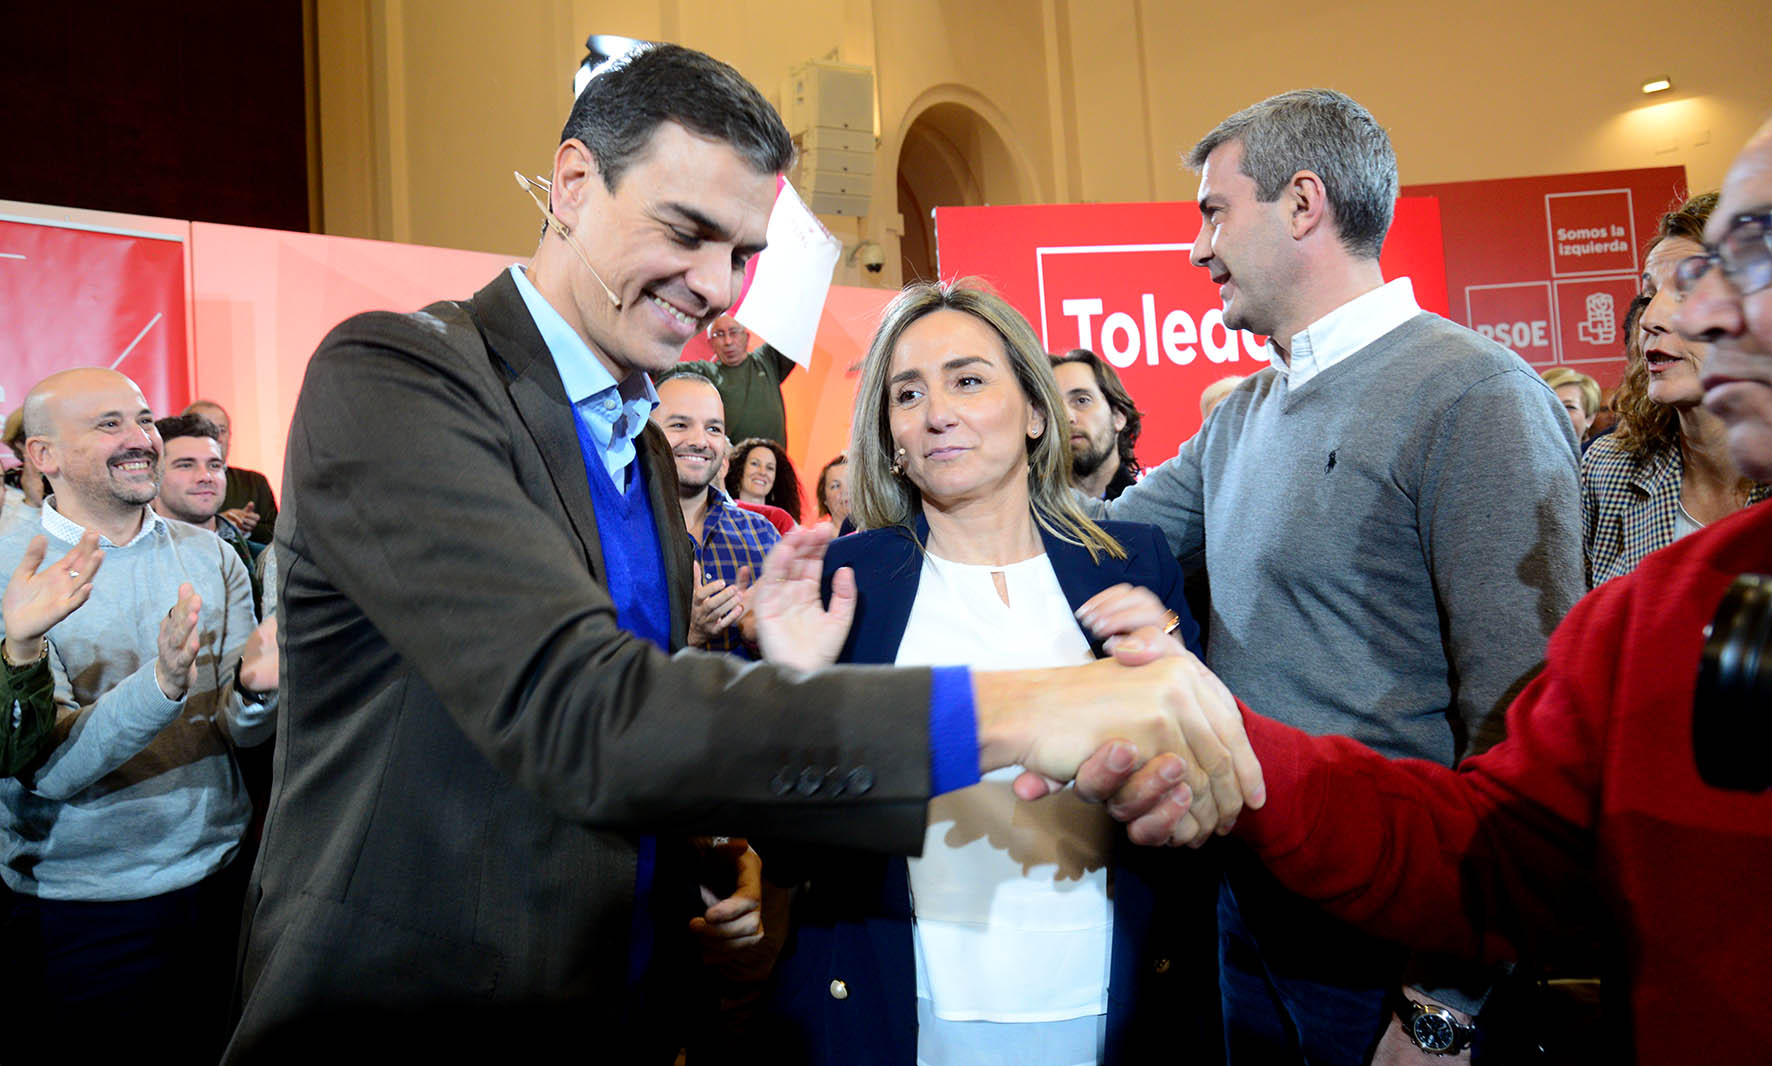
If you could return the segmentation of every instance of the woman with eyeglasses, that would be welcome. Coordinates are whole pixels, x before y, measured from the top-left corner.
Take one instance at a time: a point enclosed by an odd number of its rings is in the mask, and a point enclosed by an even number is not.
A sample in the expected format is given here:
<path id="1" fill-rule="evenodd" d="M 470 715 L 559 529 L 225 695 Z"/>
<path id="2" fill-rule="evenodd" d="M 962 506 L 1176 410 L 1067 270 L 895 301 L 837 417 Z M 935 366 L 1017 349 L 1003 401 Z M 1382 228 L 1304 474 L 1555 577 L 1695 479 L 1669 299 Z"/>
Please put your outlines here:
<path id="1" fill-rule="evenodd" d="M 1769 495 L 1772 489 L 1743 477 L 1728 455 L 1724 422 L 1704 408 L 1700 374 L 1711 344 L 1683 337 L 1671 326 L 1675 310 L 1706 259 L 1702 230 L 1717 202 L 1716 193 L 1703 193 L 1664 214 L 1645 255 L 1640 293 L 1626 318 L 1627 367 L 1613 404 L 1619 417 L 1615 431 L 1590 445 L 1581 462 L 1585 554 L 1590 587 L 1632 571 L 1647 554 Z"/>

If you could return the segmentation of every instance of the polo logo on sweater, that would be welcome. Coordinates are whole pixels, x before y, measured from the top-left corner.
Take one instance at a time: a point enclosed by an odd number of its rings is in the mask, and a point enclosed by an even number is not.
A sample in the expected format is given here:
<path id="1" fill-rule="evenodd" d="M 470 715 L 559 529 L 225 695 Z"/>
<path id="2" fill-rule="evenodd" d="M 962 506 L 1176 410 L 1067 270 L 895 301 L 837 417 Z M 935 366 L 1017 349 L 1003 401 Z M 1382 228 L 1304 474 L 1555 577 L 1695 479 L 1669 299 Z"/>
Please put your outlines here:
<path id="1" fill-rule="evenodd" d="M 1324 471 L 1326 475 L 1331 472 L 1335 468 L 1337 461 L 1337 454 L 1335 449 L 1331 449 L 1328 455 Z"/>

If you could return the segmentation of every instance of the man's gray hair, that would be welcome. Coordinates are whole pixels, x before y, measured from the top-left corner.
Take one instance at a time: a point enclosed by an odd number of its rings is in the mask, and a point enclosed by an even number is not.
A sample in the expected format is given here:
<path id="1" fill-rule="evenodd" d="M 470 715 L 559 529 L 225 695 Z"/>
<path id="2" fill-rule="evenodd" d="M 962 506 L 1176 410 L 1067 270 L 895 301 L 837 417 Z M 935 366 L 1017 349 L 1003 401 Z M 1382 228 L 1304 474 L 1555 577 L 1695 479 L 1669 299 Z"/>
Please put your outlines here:
<path id="1" fill-rule="evenodd" d="M 1391 223 L 1399 187 L 1395 154 L 1388 136 L 1369 111 L 1345 94 L 1329 89 L 1305 89 L 1272 96 L 1225 119 L 1192 149 L 1185 162 L 1195 172 L 1203 168 L 1209 155 L 1221 145 L 1235 141 L 1243 146 L 1240 171 L 1255 182 L 1259 201 L 1274 202 L 1297 172 L 1310 170 L 1322 178 L 1339 237 L 1349 252 L 1376 260 Z"/>

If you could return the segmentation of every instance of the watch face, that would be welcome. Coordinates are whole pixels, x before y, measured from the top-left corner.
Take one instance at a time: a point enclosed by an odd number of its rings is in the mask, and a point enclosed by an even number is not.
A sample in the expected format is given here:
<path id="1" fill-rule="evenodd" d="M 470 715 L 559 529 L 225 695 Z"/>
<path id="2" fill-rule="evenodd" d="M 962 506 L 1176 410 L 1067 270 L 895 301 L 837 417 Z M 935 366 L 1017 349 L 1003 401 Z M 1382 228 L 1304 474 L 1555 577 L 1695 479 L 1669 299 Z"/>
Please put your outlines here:
<path id="1" fill-rule="evenodd" d="M 1452 1048 L 1456 1040 L 1456 1033 L 1450 1020 L 1440 1013 L 1418 1013 L 1412 1021 L 1411 1028 L 1413 1040 L 1421 1049 L 1432 1052 L 1444 1052 Z"/>

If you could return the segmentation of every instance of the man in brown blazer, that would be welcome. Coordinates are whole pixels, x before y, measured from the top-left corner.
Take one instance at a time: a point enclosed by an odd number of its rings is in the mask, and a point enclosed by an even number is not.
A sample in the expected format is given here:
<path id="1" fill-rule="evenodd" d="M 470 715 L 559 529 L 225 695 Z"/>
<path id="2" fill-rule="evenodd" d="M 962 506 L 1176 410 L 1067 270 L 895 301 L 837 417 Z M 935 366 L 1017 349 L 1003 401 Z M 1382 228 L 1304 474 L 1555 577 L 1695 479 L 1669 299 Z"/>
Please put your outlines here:
<path id="1" fill-rule="evenodd" d="M 1117 811 L 1142 841 L 1192 835 L 1186 803 L 1225 811 L 1262 795 L 1233 704 L 1205 670 L 1192 662 L 973 675 L 964 670 L 848 668 L 809 673 L 682 650 L 693 578 L 669 453 L 644 416 L 655 396 L 647 377 L 676 363 L 683 343 L 731 303 L 748 257 L 762 249 L 777 174 L 791 162 L 792 144 L 767 102 L 729 67 L 687 49 L 657 45 L 595 77 L 574 107 L 555 158 L 543 239 L 529 268 L 513 267 L 464 303 L 438 303 L 416 314 L 367 313 L 339 325 L 312 358 L 290 431 L 284 510 L 277 528 L 285 683 L 272 802 L 248 903 L 238 1024 L 229 1062 L 522 1053 L 568 1041 L 592 1061 L 644 1062 L 677 1046 L 661 1029 L 675 985 L 650 981 L 667 953 L 656 886 L 669 887 L 665 848 L 643 834 L 749 833 L 915 852 L 931 792 L 972 782 L 980 770 L 1014 764 L 1104 795 L 1121 785 L 1143 797 L 1167 781 L 1161 803 Z M 803 606 L 812 633 L 847 627 L 841 606 L 829 616 Z M 816 565 L 822 533 L 787 543 Z"/>

